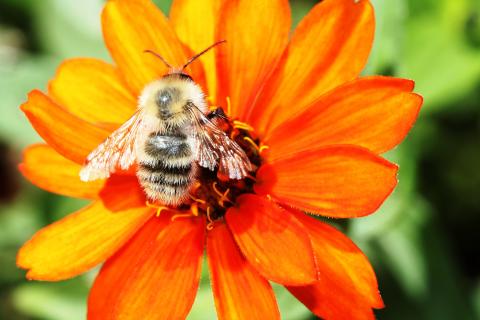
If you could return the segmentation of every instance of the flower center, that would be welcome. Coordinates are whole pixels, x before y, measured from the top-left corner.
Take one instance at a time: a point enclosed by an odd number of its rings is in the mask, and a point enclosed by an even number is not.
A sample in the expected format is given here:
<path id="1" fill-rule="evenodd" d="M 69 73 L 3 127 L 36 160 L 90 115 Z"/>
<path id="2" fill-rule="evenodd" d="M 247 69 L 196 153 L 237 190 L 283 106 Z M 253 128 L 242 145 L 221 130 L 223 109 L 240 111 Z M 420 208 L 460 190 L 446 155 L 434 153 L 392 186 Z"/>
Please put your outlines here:
<path id="1" fill-rule="evenodd" d="M 261 145 L 259 140 L 253 137 L 253 128 L 247 124 L 236 120 L 223 121 L 218 124 L 221 129 L 244 150 L 255 169 L 244 180 L 232 180 L 227 177 L 218 176 L 217 171 L 201 168 L 198 180 L 191 192 L 191 196 L 193 203 L 189 205 L 193 213 L 198 208 L 198 214 L 205 214 L 207 218 L 208 222 L 207 228 L 212 228 L 215 221 L 221 219 L 229 208 L 235 204 L 236 198 L 242 194 L 249 193 L 253 193 L 253 188 L 256 178 L 255 179 L 256 172 L 261 164 L 261 160 L 260 153 L 268 147 Z"/>
<path id="2" fill-rule="evenodd" d="M 172 220 L 183 217 L 187 217 L 204 215 L 208 220 L 207 228 L 212 229 L 216 221 L 222 219 L 229 208 L 235 204 L 236 198 L 243 194 L 250 193 L 254 193 L 253 189 L 256 179 L 256 172 L 261 164 L 261 153 L 269 147 L 264 145 L 253 134 L 254 129 L 249 124 L 229 118 L 227 119 L 219 119 L 216 124 L 223 131 L 244 150 L 254 168 L 254 169 L 248 176 L 241 180 L 234 180 L 219 175 L 217 170 L 213 171 L 206 168 L 200 167 L 197 180 L 194 186 L 190 192 L 190 200 L 176 209 L 183 212 L 173 216 Z M 147 206 L 157 209 L 157 217 L 163 210 L 171 210 L 171 208 L 159 206 L 147 202 Z M 228 97 L 226 114 L 230 116 L 230 102 Z M 213 111 L 217 108 L 212 106 L 209 110 Z"/>

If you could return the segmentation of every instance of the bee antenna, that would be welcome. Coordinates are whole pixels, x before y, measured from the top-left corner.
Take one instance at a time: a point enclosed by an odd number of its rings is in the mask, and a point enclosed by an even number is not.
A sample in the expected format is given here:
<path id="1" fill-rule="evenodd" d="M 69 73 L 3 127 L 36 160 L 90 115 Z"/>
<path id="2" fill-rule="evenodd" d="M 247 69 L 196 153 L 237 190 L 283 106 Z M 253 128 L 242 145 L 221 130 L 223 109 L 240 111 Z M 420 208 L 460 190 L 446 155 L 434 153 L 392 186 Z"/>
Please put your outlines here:
<path id="1" fill-rule="evenodd" d="M 183 70 L 194 61 L 201 56 L 216 46 L 227 42 L 226 40 L 221 40 L 217 42 L 208 47 L 199 53 L 190 58 L 186 64 L 182 67 L 182 71 Z"/>
<path id="2" fill-rule="evenodd" d="M 161 60 L 169 69 L 173 69 L 173 68 L 162 56 L 155 52 L 151 50 L 144 50 L 144 53 L 149 53 L 155 56 Z"/>

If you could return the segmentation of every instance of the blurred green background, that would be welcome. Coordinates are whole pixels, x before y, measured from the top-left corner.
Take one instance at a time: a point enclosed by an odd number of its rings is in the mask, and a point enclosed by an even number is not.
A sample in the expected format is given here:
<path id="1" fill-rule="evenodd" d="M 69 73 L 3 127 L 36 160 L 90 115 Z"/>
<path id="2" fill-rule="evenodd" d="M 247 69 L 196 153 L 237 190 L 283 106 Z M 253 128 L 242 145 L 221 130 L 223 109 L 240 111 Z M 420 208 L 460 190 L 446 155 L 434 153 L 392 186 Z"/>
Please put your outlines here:
<path id="1" fill-rule="evenodd" d="M 380 290 L 388 308 L 376 312 L 378 319 L 480 319 L 480 163 L 480 0 L 372 0 L 376 10 L 377 30 L 374 47 L 365 74 L 386 74 L 414 79 L 425 101 L 419 120 L 405 142 L 386 156 L 400 164 L 400 183 L 394 194 L 377 213 L 365 218 L 340 222 L 339 226 L 367 253 L 378 275 Z M 23 271 L 15 269 L 15 252 L 35 231 L 82 206 L 82 202 L 50 194 L 32 186 L 21 178 L 16 169 L 24 146 L 40 140 L 18 108 L 30 90 L 36 88 L 44 89 L 61 61 L 67 57 L 88 56 L 110 59 L 101 39 L 99 16 L 103 4 L 101 0 L 68 1 L 64 0 L 0 0 L 0 319 L 43 319 L 48 320 L 85 319 L 87 290 L 95 277 L 94 271 L 69 281 L 58 283 L 26 282 Z M 206 274 L 189 319 L 215 319 L 215 312 Z M 279 286 L 276 290 L 284 319 L 310 319 L 311 313 Z M 295 24 L 314 5 L 315 1 L 291 1 Z M 155 2 L 168 13 L 169 0 Z"/>

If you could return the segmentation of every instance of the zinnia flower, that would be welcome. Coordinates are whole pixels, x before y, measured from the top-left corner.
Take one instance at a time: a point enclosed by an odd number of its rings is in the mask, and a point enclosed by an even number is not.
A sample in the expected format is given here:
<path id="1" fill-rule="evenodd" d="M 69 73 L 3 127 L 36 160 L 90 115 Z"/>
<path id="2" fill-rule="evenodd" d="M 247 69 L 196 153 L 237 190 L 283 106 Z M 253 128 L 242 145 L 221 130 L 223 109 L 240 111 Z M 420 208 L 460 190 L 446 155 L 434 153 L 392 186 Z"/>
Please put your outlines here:
<path id="1" fill-rule="evenodd" d="M 349 239 L 334 228 L 304 213 L 340 218 L 360 217 L 374 212 L 395 188 L 397 167 L 378 155 L 396 146 L 405 136 L 416 119 L 422 100 L 413 90 L 413 81 L 384 77 L 359 77 L 371 49 L 374 31 L 374 13 L 368 0 L 325 0 L 315 6 L 300 23 L 290 38 L 290 8 L 287 0 L 226 1 L 218 0 L 174 0 L 169 20 L 148 0 L 112 0 L 107 2 L 102 17 L 104 39 L 115 64 L 85 58 L 68 60 L 61 65 L 46 94 L 34 89 L 22 109 L 45 143 L 26 149 L 21 169 L 28 179 L 41 188 L 63 195 L 92 200 L 92 204 L 41 230 L 18 253 L 18 266 L 28 270 L 28 279 L 56 281 L 74 277 L 105 261 L 93 285 L 88 302 L 88 319 L 181 319 L 186 317 L 194 301 L 199 281 L 205 243 L 215 305 L 220 319 L 279 319 L 279 312 L 269 280 L 282 284 L 317 316 L 329 319 L 373 319 L 373 308 L 383 308 L 374 273 L 367 259 Z M 167 69 L 156 57 L 143 53 L 148 49 L 160 54 L 173 65 L 182 65 L 191 55 L 224 38 L 227 42 L 204 55 L 187 71 L 202 88 L 213 105 L 228 109 L 229 124 L 223 129 L 240 144 L 257 168 L 250 178 L 240 181 L 225 181 L 204 169 L 192 194 L 192 201 L 179 208 L 164 208 L 147 202 L 133 170 L 118 172 L 105 181 L 80 182 L 79 173 L 87 155 L 134 113 L 140 93 L 147 84 L 167 73 Z"/>

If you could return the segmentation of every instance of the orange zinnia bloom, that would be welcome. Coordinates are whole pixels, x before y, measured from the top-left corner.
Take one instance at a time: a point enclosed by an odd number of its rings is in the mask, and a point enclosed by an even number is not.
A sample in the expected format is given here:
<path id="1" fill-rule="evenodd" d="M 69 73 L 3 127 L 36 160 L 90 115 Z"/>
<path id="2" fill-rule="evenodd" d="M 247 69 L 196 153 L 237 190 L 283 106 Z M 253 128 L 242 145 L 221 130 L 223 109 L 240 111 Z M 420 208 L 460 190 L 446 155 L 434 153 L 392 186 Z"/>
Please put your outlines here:
<path id="1" fill-rule="evenodd" d="M 193 303 L 199 282 L 205 242 L 216 308 L 220 319 L 278 319 L 279 313 L 269 280 L 282 284 L 317 316 L 330 319 L 373 319 L 372 308 L 383 308 L 374 273 L 366 257 L 350 240 L 334 228 L 309 216 L 305 212 L 336 218 L 360 217 L 374 212 L 396 186 L 397 166 L 378 156 L 400 143 L 414 123 L 422 103 L 421 97 L 413 93 L 413 81 L 384 77 L 359 77 L 371 49 L 374 31 L 373 9 L 368 0 L 324 0 L 311 10 L 290 37 L 290 11 L 288 0 L 229 1 L 223 0 L 174 0 L 169 20 L 148 0 L 110 0 L 102 13 L 104 39 L 116 65 L 85 58 L 68 60 L 61 65 L 46 94 L 35 89 L 21 108 L 46 143 L 26 149 L 21 169 L 28 179 L 41 188 L 64 195 L 94 200 L 91 205 L 41 230 L 18 253 L 18 266 L 28 270 L 28 279 L 56 281 L 73 277 L 105 261 L 91 291 L 88 303 L 88 319 L 185 319 Z M 190 204 L 193 214 L 180 217 L 188 208 L 164 210 L 157 216 L 149 205 L 133 171 L 119 172 L 104 181 L 80 182 L 79 173 L 87 155 L 135 112 L 139 94 L 147 84 L 167 73 L 167 68 L 156 58 L 143 52 L 147 49 L 157 52 L 173 65 L 181 65 L 193 54 L 221 39 L 228 40 L 193 63 L 188 72 L 210 98 L 213 105 L 229 106 L 230 125 L 225 129 L 244 149 L 259 169 L 242 182 L 200 178 Z"/>

